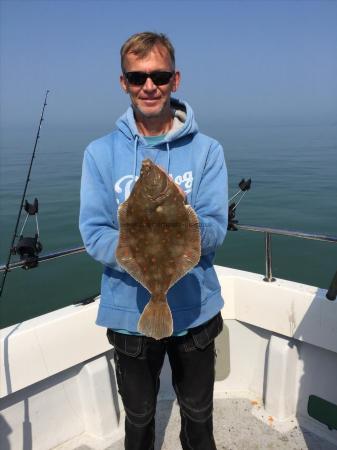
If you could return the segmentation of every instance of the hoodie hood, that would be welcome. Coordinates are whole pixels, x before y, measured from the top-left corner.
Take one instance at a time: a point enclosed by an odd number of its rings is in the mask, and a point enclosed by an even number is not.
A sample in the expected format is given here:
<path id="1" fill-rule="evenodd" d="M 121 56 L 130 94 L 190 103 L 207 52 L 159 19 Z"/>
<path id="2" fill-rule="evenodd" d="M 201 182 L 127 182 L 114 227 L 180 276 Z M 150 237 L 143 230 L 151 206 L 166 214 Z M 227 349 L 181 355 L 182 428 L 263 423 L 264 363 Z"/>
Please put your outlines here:
<path id="1" fill-rule="evenodd" d="M 195 120 L 192 108 L 187 103 L 171 97 L 171 107 L 174 111 L 175 118 L 182 122 L 182 126 L 178 127 L 173 127 L 173 129 L 167 133 L 166 137 L 164 138 L 162 142 L 171 142 L 175 140 L 188 135 L 197 133 L 198 129 L 198 126 Z M 117 127 L 128 139 L 133 140 L 137 139 L 144 144 L 146 143 L 142 136 L 139 132 L 135 121 L 133 108 L 130 106 L 125 113 L 117 120 L 116 125 Z"/>

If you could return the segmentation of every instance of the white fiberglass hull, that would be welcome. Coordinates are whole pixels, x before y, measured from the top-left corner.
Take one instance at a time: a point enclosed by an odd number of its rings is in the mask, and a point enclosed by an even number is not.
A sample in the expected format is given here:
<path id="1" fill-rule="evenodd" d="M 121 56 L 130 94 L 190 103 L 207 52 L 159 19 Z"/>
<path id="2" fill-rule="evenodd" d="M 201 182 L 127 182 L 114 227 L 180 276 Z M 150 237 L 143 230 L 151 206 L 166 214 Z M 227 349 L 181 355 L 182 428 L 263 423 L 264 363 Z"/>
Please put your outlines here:
<path id="1" fill-rule="evenodd" d="M 245 399 L 250 402 L 249 415 L 288 439 L 292 430 L 305 429 L 313 432 L 328 445 L 337 446 L 337 432 L 308 414 L 308 398 L 317 398 L 337 406 L 337 302 L 325 299 L 325 291 L 309 286 L 282 280 L 267 284 L 261 275 L 220 267 L 216 267 L 226 304 L 222 312 L 225 323 L 224 331 L 217 339 L 217 379 L 215 387 L 215 424 L 221 415 L 221 399 Z M 117 392 L 113 360 L 113 351 L 105 336 L 105 329 L 95 326 L 98 301 L 85 306 L 71 306 L 1 330 L 0 427 L 0 446 L 1 450 L 18 449 L 48 450 L 59 445 L 64 449 L 74 449 L 86 444 L 98 449 L 106 448 L 123 437 L 123 407 Z M 174 396 L 170 382 L 170 368 L 166 361 L 162 373 L 159 401 L 172 401 Z M 228 425 L 234 418 L 221 418 L 223 429 L 217 429 L 216 436 L 231 439 Z M 247 442 L 242 450 L 251 449 L 252 442 Z M 233 447 L 238 438 L 232 431 Z M 296 438 L 288 448 L 296 448 Z M 242 420 L 247 411 L 245 407 L 241 412 Z M 174 408 L 171 416 L 174 421 Z M 180 432 L 175 428 L 177 437 Z"/>

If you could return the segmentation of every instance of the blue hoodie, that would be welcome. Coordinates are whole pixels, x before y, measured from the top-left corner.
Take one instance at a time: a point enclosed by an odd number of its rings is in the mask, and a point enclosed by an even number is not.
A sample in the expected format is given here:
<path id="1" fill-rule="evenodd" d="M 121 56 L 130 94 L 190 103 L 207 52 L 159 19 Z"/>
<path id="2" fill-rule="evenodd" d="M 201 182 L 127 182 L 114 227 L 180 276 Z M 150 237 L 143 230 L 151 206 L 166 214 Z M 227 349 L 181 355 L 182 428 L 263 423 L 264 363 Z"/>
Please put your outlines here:
<path id="1" fill-rule="evenodd" d="M 191 108 L 187 103 L 172 99 L 170 104 L 182 122 L 181 126 L 168 133 L 161 142 L 153 147 L 147 144 L 143 136 L 139 134 L 131 106 L 116 123 L 117 130 L 89 144 L 84 155 L 81 184 L 80 231 L 87 251 L 94 259 L 105 265 L 101 285 L 101 299 L 96 323 L 107 328 L 120 329 L 136 332 L 139 318 L 150 297 L 150 293 L 127 273 L 116 261 L 115 253 L 119 238 L 117 211 L 120 204 L 126 200 L 140 171 L 142 161 L 147 158 L 164 167 L 186 194 L 188 203 L 193 207 L 199 218 L 201 237 L 201 257 L 199 263 L 173 286 L 168 292 L 167 297 L 173 315 L 174 333 L 200 325 L 210 319 L 219 312 L 224 303 L 221 296 L 220 287 L 213 265 L 215 249 L 222 244 L 227 230 L 228 203 L 227 173 L 222 146 L 217 141 L 200 133 Z"/>

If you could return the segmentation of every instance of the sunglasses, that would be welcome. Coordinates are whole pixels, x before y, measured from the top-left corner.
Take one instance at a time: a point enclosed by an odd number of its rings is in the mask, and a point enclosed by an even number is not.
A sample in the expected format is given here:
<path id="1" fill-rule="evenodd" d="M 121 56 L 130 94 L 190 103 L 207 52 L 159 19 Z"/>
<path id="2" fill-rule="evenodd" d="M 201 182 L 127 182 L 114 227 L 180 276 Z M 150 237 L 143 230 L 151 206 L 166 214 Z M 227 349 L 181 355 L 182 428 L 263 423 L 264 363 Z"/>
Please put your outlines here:
<path id="1" fill-rule="evenodd" d="M 174 73 L 175 72 L 161 71 L 154 71 L 149 73 L 138 71 L 134 71 L 132 72 L 128 72 L 124 73 L 127 80 L 131 85 L 140 86 L 144 85 L 147 79 L 147 78 L 151 78 L 152 82 L 157 86 L 165 85 L 168 84 Z"/>

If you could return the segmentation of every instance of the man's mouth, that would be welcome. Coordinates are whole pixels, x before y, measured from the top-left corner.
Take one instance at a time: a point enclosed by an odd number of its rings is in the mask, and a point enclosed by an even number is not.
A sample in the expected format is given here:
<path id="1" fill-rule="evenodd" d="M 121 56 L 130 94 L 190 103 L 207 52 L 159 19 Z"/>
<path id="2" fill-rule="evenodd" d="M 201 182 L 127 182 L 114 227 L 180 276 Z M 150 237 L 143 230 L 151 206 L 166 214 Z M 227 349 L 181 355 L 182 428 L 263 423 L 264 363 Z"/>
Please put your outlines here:
<path id="1" fill-rule="evenodd" d="M 160 99 L 158 98 L 141 98 L 141 102 L 142 100 L 143 102 L 151 104 L 156 102 Z"/>

